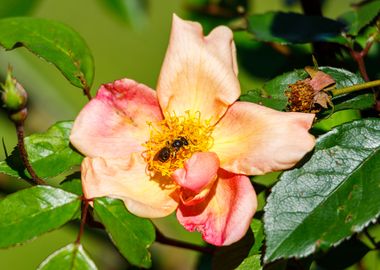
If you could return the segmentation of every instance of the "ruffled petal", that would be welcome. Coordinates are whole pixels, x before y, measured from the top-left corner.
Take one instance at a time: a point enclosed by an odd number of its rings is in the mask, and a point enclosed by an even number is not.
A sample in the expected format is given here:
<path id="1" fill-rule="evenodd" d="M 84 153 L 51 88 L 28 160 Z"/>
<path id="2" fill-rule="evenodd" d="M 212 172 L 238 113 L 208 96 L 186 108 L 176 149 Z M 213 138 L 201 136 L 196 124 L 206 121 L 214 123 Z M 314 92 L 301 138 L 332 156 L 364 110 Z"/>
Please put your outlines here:
<path id="1" fill-rule="evenodd" d="M 73 126 L 70 138 L 72 144 L 83 154 L 90 157 L 95 157 L 116 158 L 129 156 L 130 153 L 143 150 L 142 143 L 149 139 L 149 128 L 146 121 L 161 121 L 162 115 L 157 99 L 155 91 L 144 85 L 128 79 L 123 79 L 108 84 L 102 85 L 98 92 L 96 97 L 85 106 L 76 119 Z"/>
<path id="2" fill-rule="evenodd" d="M 212 123 L 216 122 L 225 112 L 229 105 L 233 103 L 240 95 L 240 87 L 237 78 L 236 52 L 231 30 L 224 26 L 220 26 L 214 29 L 208 36 L 204 37 L 202 28 L 199 23 L 185 21 L 174 15 L 169 46 L 166 55 L 161 71 L 157 88 L 157 93 L 162 110 L 171 114 L 182 115 L 188 110 L 192 112 L 200 112 L 203 119 L 211 119 Z"/>
<path id="3" fill-rule="evenodd" d="M 200 152 L 192 155 L 190 159 L 186 161 L 183 168 L 178 169 L 172 174 L 172 178 L 182 187 L 187 189 L 193 192 L 198 193 L 211 182 L 215 181 L 217 176 L 217 172 L 219 168 L 219 160 L 216 154 L 211 152 Z"/>
<path id="4" fill-rule="evenodd" d="M 255 192 L 248 177 L 241 175 L 232 174 L 223 170 L 219 170 L 219 177 L 211 192 L 206 200 L 199 204 L 188 206 L 181 204 L 177 211 L 177 219 L 187 230 L 192 231 L 196 230 L 202 233 L 202 236 L 205 241 L 216 246 L 229 245 L 239 240 L 244 236 L 248 229 L 252 218 L 257 208 L 257 200 Z"/>
<path id="5" fill-rule="evenodd" d="M 268 172 L 287 169 L 293 166 L 308 152 L 314 147 L 315 141 L 314 137 L 308 133 L 314 118 L 314 114 L 287 112 L 280 112 L 256 104 L 245 102 L 236 102 L 229 109 L 222 119 L 216 126 L 213 133 L 214 144 L 210 151 L 217 153 L 220 160 L 221 168 L 236 173 L 252 175 L 264 174 Z"/>
<path id="6" fill-rule="evenodd" d="M 178 198 L 176 184 L 170 183 L 172 179 L 151 179 L 145 172 L 145 164 L 142 159 L 138 154 L 130 155 L 130 159 L 114 159 L 92 158 L 85 158 L 82 164 L 82 184 L 85 197 L 89 199 L 93 198 L 106 196 L 123 200 L 128 210 L 132 213 L 141 217 L 152 218 L 163 217 L 168 215 L 174 211 L 177 207 Z"/>

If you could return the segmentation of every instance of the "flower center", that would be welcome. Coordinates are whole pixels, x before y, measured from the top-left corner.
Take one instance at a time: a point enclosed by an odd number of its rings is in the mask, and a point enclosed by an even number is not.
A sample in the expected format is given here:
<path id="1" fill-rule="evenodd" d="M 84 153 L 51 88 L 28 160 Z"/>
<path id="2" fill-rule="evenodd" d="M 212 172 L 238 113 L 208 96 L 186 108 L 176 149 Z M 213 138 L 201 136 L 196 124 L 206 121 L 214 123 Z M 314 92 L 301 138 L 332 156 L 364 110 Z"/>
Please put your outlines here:
<path id="1" fill-rule="evenodd" d="M 185 161 L 189 159 L 194 153 L 207 151 L 211 148 L 213 141 L 211 135 L 213 128 L 210 124 L 210 120 L 202 121 L 199 111 L 192 114 L 188 110 L 184 116 L 166 115 L 164 120 L 157 123 L 148 123 L 150 130 L 150 139 L 142 145 L 147 149 L 143 152 L 143 156 L 147 164 L 147 170 L 151 175 L 159 174 L 163 176 L 170 176 L 177 168 L 183 168 Z"/>

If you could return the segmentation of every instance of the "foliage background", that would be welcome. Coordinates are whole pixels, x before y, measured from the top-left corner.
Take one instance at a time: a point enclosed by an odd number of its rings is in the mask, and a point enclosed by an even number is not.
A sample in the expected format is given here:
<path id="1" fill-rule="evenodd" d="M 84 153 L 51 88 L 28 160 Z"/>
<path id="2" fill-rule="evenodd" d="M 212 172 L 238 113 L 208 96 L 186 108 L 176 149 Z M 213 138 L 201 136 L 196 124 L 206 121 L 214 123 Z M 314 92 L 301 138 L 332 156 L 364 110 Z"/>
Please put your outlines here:
<path id="1" fill-rule="evenodd" d="M 30 16 L 59 20 L 72 27 L 85 39 L 93 54 L 96 67 L 93 94 L 101 83 L 109 82 L 120 78 L 127 77 L 146 84 L 154 88 L 166 50 L 170 29 L 172 13 L 176 13 L 183 18 L 190 18 L 191 15 L 186 8 L 187 4 L 198 1 L 175 1 L 171 0 L 149 1 L 149 9 L 147 18 L 144 24 L 137 27 L 128 26 L 103 7 L 98 1 L 88 0 L 45 1 L 38 1 Z M 88 100 L 81 94 L 81 90 L 69 84 L 56 68 L 42 61 L 22 48 L 6 52 L 0 49 L 0 76 L 4 77 L 9 62 L 14 66 L 14 74 L 29 92 L 30 113 L 26 125 L 27 134 L 43 131 L 57 121 L 62 120 L 74 119 L 79 110 Z M 299 50 L 304 53 L 305 57 L 292 63 L 274 51 L 261 44 L 252 42 L 248 50 L 238 49 L 240 59 L 249 64 L 250 72 L 241 67 L 239 74 L 243 92 L 261 85 L 266 80 L 297 67 L 301 68 L 312 61 L 306 55 L 311 50 L 309 45 L 299 46 Z M 42 236 L 21 246 L 0 251 L 0 269 L 34 269 L 51 253 L 74 240 L 78 230 L 78 224 L 69 224 L 60 229 Z M 98 231 L 86 232 L 83 243 L 100 269 L 126 269 L 126 263 L 107 239 L 106 235 Z M 193 251 L 178 249 L 154 243 L 152 249 L 154 267 L 158 269 L 194 269 L 199 254 Z M 201 243 L 199 234 L 190 234 L 180 227 L 174 218 L 170 217 L 156 222 L 165 234 L 195 243 Z M 275 0 L 258 1 L 251 1 L 250 13 L 260 13 L 271 10 L 302 11 L 298 5 L 284 6 L 285 1 Z M 16 144 L 13 125 L 6 118 L 6 114 L 0 114 L 0 136 L 4 138 L 7 149 L 12 149 Z M 349 9 L 350 0 L 331 1 L 326 1 L 322 11 L 326 17 L 334 18 Z M 0 197 L 15 190 L 26 186 L 23 182 L 0 175 Z M 380 254 L 373 251 L 368 253 L 363 262 L 370 269 L 380 269 Z M 378 46 L 370 51 L 377 56 Z M 0 150 L 0 159 L 4 159 L 4 153 Z"/>

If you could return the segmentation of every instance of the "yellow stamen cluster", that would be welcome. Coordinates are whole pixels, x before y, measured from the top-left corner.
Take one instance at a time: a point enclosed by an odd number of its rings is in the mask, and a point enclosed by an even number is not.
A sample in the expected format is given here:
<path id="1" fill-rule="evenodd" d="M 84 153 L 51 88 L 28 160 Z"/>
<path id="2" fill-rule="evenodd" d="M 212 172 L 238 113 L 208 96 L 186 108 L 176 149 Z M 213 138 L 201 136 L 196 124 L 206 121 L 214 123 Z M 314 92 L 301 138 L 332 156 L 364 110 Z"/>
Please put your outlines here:
<path id="1" fill-rule="evenodd" d="M 186 112 L 186 114 L 182 116 L 170 115 L 169 114 L 165 115 L 165 119 L 157 123 L 148 123 L 150 130 L 150 139 L 142 145 L 147 149 L 143 152 L 143 156 L 147 164 L 147 172 L 152 175 L 170 176 L 175 170 L 184 166 L 185 161 L 189 159 L 195 152 L 203 152 L 207 151 L 211 148 L 213 141 L 211 135 L 213 128 L 210 124 L 210 121 L 202 121 L 201 116 L 199 112 L 194 113 Z M 172 143 L 176 140 L 181 141 L 181 147 L 174 147 Z"/>

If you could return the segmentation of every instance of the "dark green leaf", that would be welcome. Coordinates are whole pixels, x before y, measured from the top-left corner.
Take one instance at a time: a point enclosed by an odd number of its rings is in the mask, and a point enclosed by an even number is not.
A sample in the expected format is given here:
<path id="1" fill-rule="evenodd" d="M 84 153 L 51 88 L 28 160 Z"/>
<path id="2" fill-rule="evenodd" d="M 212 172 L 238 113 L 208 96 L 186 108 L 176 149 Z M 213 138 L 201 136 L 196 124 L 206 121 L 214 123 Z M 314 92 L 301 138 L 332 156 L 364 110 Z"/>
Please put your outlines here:
<path id="1" fill-rule="evenodd" d="M 375 98 L 373 93 L 366 93 L 368 94 L 364 94 L 352 97 L 351 95 L 345 96 L 343 100 L 337 98 L 333 99 L 333 103 L 336 104 L 333 109 L 334 112 L 342 110 L 353 109 L 360 110 L 364 110 L 369 109 L 373 107 L 375 103 Z"/>
<path id="2" fill-rule="evenodd" d="M 81 88 L 90 88 L 93 82 L 94 70 L 93 58 L 90 51 L 85 42 L 79 34 L 69 27 L 61 23 L 45 19 L 26 17 L 16 17 L 12 18 L 0 19 L 0 45 L 6 49 L 11 50 L 21 46 L 25 47 L 33 53 L 51 63 L 55 65 L 72 84 Z"/>
<path id="3" fill-rule="evenodd" d="M 57 228 L 78 216 L 80 209 L 80 201 L 78 196 L 53 187 L 45 186 L 36 186 L 31 188 L 25 189 L 12 194 L 0 200 L 0 248 L 8 247 L 15 244 L 20 243 L 33 238 L 41 234 Z"/>
<path id="4" fill-rule="evenodd" d="M 237 268 L 234 269 L 239 270 L 260 270 L 262 269 L 260 257 L 262 257 L 259 255 L 248 256 Z"/>
<path id="5" fill-rule="evenodd" d="M 252 15 L 248 17 L 248 31 L 253 34 L 255 38 L 261 41 L 269 42 L 292 43 L 328 42 L 333 42 L 345 44 L 346 40 L 342 37 L 341 33 L 344 29 L 345 25 L 337 21 L 323 17 L 315 16 L 307 16 L 295 13 L 273 12 L 268 12 L 264 14 Z"/>
<path id="6" fill-rule="evenodd" d="M 33 134 L 25 138 L 25 143 L 31 165 L 38 175 L 43 178 L 52 177 L 64 172 L 81 163 L 83 157 L 70 146 L 69 137 L 73 122 L 71 120 L 66 122 L 59 122 L 48 129 L 45 133 Z M 13 176 L 24 178 L 27 174 L 21 163 L 17 149 L 4 161 L 0 162 L 0 173 L 4 173 Z"/>
<path id="7" fill-rule="evenodd" d="M 380 119 L 366 119 L 344 124 L 332 130 L 319 138 L 314 152 L 310 160 L 301 167 L 284 173 L 277 184 L 273 188 L 265 209 L 264 220 L 267 246 L 265 260 L 272 261 L 281 258 L 306 256 L 318 248 L 327 248 L 351 236 L 352 233 L 360 231 L 380 215 L 380 187 L 379 183 L 380 175 Z"/>
<path id="8" fill-rule="evenodd" d="M 136 266 L 148 268 L 151 266 L 151 257 L 147 248 L 151 245 L 155 238 L 155 231 L 154 227 L 150 221 L 146 219 L 140 218 L 128 212 L 122 201 L 108 198 L 99 198 L 94 201 L 94 208 L 96 214 L 105 227 L 112 240 L 124 257 L 132 264 Z"/>
<path id="9" fill-rule="evenodd" d="M 124 22 L 131 25 L 135 28 L 139 28 L 146 23 L 147 16 L 148 0 L 99 0 L 105 7 L 120 19 Z"/>
<path id="10" fill-rule="evenodd" d="M 80 172 L 77 172 L 73 174 L 66 177 L 65 180 L 60 183 L 60 187 L 64 190 L 78 195 L 80 196 L 83 195 L 81 179 L 81 175 Z"/>
<path id="11" fill-rule="evenodd" d="M 380 0 L 376 0 L 374 1 L 370 1 L 367 3 L 363 4 L 356 10 L 347 12 L 340 17 L 340 20 L 346 23 L 347 27 L 346 32 L 350 35 L 356 36 L 359 32 L 379 15 L 380 9 Z"/>
<path id="12" fill-rule="evenodd" d="M 72 243 L 58 250 L 52 254 L 41 263 L 37 270 L 96 270 L 97 268 L 95 264 L 87 254 L 83 248 L 81 244 L 76 244 Z"/>
<path id="13" fill-rule="evenodd" d="M 0 18 L 6 17 L 19 16 L 25 15 L 29 13 L 39 1 L 40 0 L 2 0 L 1 3 L 0 14 Z"/>
<path id="14" fill-rule="evenodd" d="M 336 84 L 336 88 L 338 89 L 342 88 L 347 87 L 365 82 L 361 76 L 357 74 L 355 74 L 347 70 L 341 68 L 329 67 L 325 66 L 327 67 L 319 67 L 320 70 L 331 76 L 335 80 Z"/>

